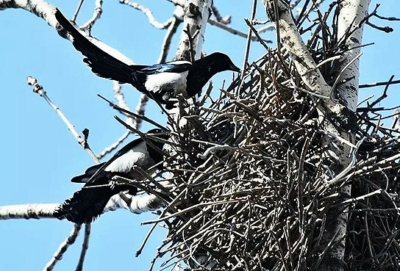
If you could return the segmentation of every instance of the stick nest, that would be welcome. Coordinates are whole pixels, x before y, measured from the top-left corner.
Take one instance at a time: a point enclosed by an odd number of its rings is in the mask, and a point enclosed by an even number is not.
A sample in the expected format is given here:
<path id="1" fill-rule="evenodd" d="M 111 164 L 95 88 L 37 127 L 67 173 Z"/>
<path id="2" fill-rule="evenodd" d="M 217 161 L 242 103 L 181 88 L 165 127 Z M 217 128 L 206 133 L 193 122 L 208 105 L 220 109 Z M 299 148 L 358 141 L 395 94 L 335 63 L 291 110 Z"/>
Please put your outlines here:
<path id="1" fill-rule="evenodd" d="M 205 96 L 198 106 L 190 106 L 180 110 L 180 122 L 171 124 L 176 131 L 172 140 L 178 145 L 172 147 L 174 155 L 166 159 L 167 171 L 173 176 L 170 180 L 174 187 L 165 195 L 170 201 L 158 221 L 163 221 L 168 229 L 167 237 L 159 248 L 157 258 L 171 252 L 171 257 L 165 261 L 167 265 L 183 259 L 192 270 L 314 270 L 321 266 L 321 260 L 338 244 L 322 240 L 324 232 L 332 229 L 332 219 L 344 212 L 348 213 L 346 240 L 346 254 L 345 263 L 350 270 L 395 270 L 399 268 L 400 247 L 398 242 L 400 225 L 398 206 L 400 186 L 398 179 L 400 151 L 399 130 L 381 125 L 381 109 L 375 107 L 376 102 L 340 117 L 339 124 L 352 123 L 357 145 L 351 148 L 351 164 L 349 168 L 340 168 L 336 159 L 328 155 L 326 143 L 330 136 L 318 120 L 317 106 L 322 103 L 323 99 L 305 91 L 306 87 L 291 61 L 290 56 L 282 50 L 268 50 L 264 56 L 247 68 L 245 81 L 236 79 L 217 97 Z M 315 31 L 307 43 L 316 64 L 343 53 L 345 41 L 336 41 L 333 32 L 314 25 L 306 31 Z M 327 83 L 332 85 L 339 73 L 340 60 L 332 60 L 322 65 L 320 69 Z M 342 192 L 344 186 L 352 186 L 350 197 Z M 320 18 L 327 21 L 328 16 Z"/>

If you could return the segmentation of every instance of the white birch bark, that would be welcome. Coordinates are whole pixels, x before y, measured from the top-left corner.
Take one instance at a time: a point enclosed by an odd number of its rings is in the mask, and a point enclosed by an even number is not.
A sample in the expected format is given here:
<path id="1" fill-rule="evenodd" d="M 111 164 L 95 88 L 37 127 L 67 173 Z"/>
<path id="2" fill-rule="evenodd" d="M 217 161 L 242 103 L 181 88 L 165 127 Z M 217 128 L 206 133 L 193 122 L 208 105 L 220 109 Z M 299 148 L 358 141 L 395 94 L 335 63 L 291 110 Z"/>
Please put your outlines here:
<path id="1" fill-rule="evenodd" d="M 40 0 L 0 0 L 0 10 L 4 10 L 10 8 L 20 8 L 30 12 L 41 18 L 43 18 L 48 24 L 54 28 L 56 28 L 57 24 L 57 21 L 54 16 L 55 8 L 55 7 L 44 1 Z"/>
<path id="2" fill-rule="evenodd" d="M 340 96 L 347 102 L 347 106 L 351 111 L 355 112 L 356 110 L 358 98 L 359 72 L 359 58 L 357 57 L 360 53 L 361 49 L 358 47 L 362 44 L 363 28 L 364 24 L 359 25 L 366 16 L 370 2 L 370 0 L 345 0 L 340 2 L 341 7 L 339 15 L 338 26 L 338 38 L 341 39 L 345 36 L 348 30 L 355 30 L 350 37 L 346 39 L 346 44 L 350 50 L 344 53 L 342 60 L 344 60 L 343 67 L 349 65 L 343 72 L 341 76 L 342 79 L 353 78 L 337 88 Z"/>
<path id="3" fill-rule="evenodd" d="M 202 46 L 204 42 L 204 35 L 208 19 L 210 15 L 212 0 L 190 0 L 185 2 L 184 11 L 185 12 L 184 19 L 183 30 L 180 39 L 177 52 L 175 56 L 175 60 L 191 60 L 190 50 L 191 48 L 194 54 L 194 59 L 199 59 L 201 56 Z M 192 42 L 189 41 L 193 38 Z"/>
<path id="4" fill-rule="evenodd" d="M 139 214 L 141 213 L 155 210 L 163 206 L 163 201 L 157 197 L 153 195 L 147 195 L 139 197 L 125 194 L 124 196 L 115 195 L 110 199 L 105 208 L 103 212 L 114 211 L 118 209 L 125 209 L 135 214 Z M 19 219 L 33 219 L 50 218 L 54 218 L 54 212 L 61 204 L 38 204 L 25 204 L 4 206 L 0 206 L 0 220 Z"/>
<path id="5" fill-rule="evenodd" d="M 61 205 L 57 204 L 22 204 L 20 205 L 0 206 L 0 220 L 19 219 L 31 219 L 50 218 L 54 217 L 54 213 L 55 209 Z"/>
<path id="6" fill-rule="evenodd" d="M 341 5 L 338 23 L 338 38 L 343 39 L 347 32 L 356 29 L 346 40 L 346 45 L 350 48 L 354 48 L 345 53 L 342 59 L 341 74 L 339 79 L 352 78 L 352 79 L 341 85 L 335 90 L 350 112 L 355 112 L 357 107 L 359 78 L 359 62 L 360 48 L 355 48 L 361 45 L 363 33 L 363 24 L 359 25 L 366 15 L 371 0 L 344 0 L 338 5 Z M 338 242 L 338 245 L 328 252 L 319 269 L 320 271 L 331 270 L 336 270 L 341 271 L 346 269 L 344 260 L 346 251 L 346 242 L 348 215 L 348 207 L 338 214 L 337 210 L 332 210 L 332 214 L 337 214 L 337 217 L 332 217 L 327 222 L 328 226 L 322 240 L 323 244 L 327 244 L 332 241 Z M 350 158 L 350 146 L 345 145 L 342 152 L 339 152 L 340 163 L 343 170 L 351 163 Z M 332 127 L 331 131 L 351 143 L 355 142 L 354 134 L 347 131 L 336 131 L 336 128 Z M 351 185 L 341 188 L 342 195 L 347 198 L 351 198 Z"/>
<path id="7" fill-rule="evenodd" d="M 288 5 L 283 0 L 263 0 L 271 19 L 277 21 L 279 28 L 280 43 L 289 53 L 303 81 L 311 92 L 323 98 L 325 110 L 319 110 L 320 120 L 326 114 L 335 115 L 339 117 L 349 117 L 346 112 L 355 112 L 357 103 L 357 98 L 359 71 L 359 62 L 358 57 L 361 49 L 352 49 L 344 54 L 344 62 L 342 66 L 341 78 L 348 78 L 353 77 L 353 79 L 342 85 L 337 90 L 344 103 L 344 106 L 331 99 L 333 88 L 326 83 L 299 34 L 292 18 L 291 11 Z M 325 234 L 322 241 L 321 251 L 330 242 L 340 243 L 326 255 L 326 259 L 322 262 L 320 270 L 343 270 L 345 265 L 343 261 L 345 253 L 346 230 L 348 217 L 347 212 L 337 213 L 337 210 L 333 210 L 334 217 L 329 218 L 333 221 L 327 221 L 328 226 L 325 230 Z M 322 123 L 327 133 L 325 140 L 330 149 L 325 154 L 337 161 L 337 165 L 333 168 L 335 176 L 326 176 L 327 180 L 340 176 L 340 172 L 346 168 L 350 163 L 349 153 L 354 147 L 354 137 L 348 129 L 338 128 L 329 120 Z M 339 19 L 338 34 L 340 39 L 350 29 L 357 28 L 347 40 L 346 44 L 351 48 L 361 45 L 362 35 L 362 26 L 358 26 L 365 17 L 370 0 L 359 0 L 355 1 L 351 0 L 345 0 L 340 3 L 341 7 Z M 342 194 L 350 196 L 351 191 L 351 186 L 343 187 Z M 280 14 L 274 14 L 276 10 Z M 276 5 L 276 8 L 270 8 Z"/>

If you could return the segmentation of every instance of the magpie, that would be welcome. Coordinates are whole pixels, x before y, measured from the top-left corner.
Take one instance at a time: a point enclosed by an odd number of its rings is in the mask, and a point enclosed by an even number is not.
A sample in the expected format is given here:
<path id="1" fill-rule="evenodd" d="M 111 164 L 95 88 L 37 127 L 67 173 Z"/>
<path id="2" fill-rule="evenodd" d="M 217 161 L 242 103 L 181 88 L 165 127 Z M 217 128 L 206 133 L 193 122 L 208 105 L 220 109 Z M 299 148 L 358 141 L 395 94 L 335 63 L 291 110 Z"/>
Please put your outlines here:
<path id="1" fill-rule="evenodd" d="M 73 38 L 73 44 L 76 49 L 82 53 L 85 57 L 83 61 L 88 64 L 92 71 L 98 76 L 118 81 L 121 83 L 128 83 L 157 102 L 165 105 L 167 109 L 173 108 L 176 101 L 176 97 L 178 93 L 182 93 L 187 97 L 192 97 L 200 93 L 204 85 L 209 81 L 211 77 L 220 72 L 230 70 L 240 72 L 240 69 L 234 65 L 230 58 L 225 54 L 218 52 L 211 54 L 193 62 L 185 61 L 175 61 L 147 66 L 145 65 L 130 65 L 118 59 L 99 48 L 80 33 L 60 11 L 56 9 L 55 17 L 64 30 Z"/>
<path id="2" fill-rule="evenodd" d="M 139 138 L 128 143 L 106 162 L 93 166 L 88 168 L 84 174 L 72 178 L 71 182 L 81 182 L 85 183 L 84 187 L 80 190 L 74 193 L 72 197 L 64 201 L 55 211 L 54 216 L 60 219 L 65 218 L 70 221 L 79 224 L 91 222 L 97 217 L 101 215 L 107 203 L 112 196 L 120 192 L 128 190 L 133 195 L 137 193 L 137 188 L 129 185 L 115 185 L 112 181 L 113 176 L 119 176 L 139 181 L 146 179 L 136 168 L 137 167 L 151 175 L 158 169 L 162 170 L 163 155 L 159 152 L 162 150 L 164 143 L 155 140 L 148 137 L 146 140 Z M 152 129 L 145 134 L 155 134 L 162 133 L 161 129 Z M 166 140 L 169 136 L 164 133 L 156 136 Z"/>

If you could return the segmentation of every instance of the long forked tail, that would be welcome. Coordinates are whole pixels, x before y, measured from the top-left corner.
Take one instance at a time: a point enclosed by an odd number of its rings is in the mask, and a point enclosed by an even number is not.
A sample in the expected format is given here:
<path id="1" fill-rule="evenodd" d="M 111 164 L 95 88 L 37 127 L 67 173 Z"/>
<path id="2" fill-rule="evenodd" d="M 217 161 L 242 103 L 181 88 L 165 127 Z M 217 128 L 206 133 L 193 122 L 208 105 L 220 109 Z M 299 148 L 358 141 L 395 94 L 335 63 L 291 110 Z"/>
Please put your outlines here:
<path id="1" fill-rule="evenodd" d="M 75 48 L 79 51 L 85 56 L 84 61 L 90 66 L 92 71 L 100 77 L 107 78 L 118 81 L 122 83 L 132 83 L 132 78 L 131 76 L 132 72 L 136 70 L 138 66 L 131 66 L 123 62 L 104 51 L 94 44 L 77 30 L 71 23 L 68 19 L 66 19 L 62 13 L 57 9 L 55 15 L 56 19 L 66 32 L 67 31 L 73 38 L 73 44 Z"/>
<path id="2" fill-rule="evenodd" d="M 114 191 L 108 186 L 94 187 L 86 186 L 73 194 L 72 198 L 68 199 L 55 211 L 54 216 L 60 219 L 65 218 L 72 222 L 80 224 L 92 222 L 96 218 L 102 214 L 105 207 L 110 198 L 119 191 Z"/>

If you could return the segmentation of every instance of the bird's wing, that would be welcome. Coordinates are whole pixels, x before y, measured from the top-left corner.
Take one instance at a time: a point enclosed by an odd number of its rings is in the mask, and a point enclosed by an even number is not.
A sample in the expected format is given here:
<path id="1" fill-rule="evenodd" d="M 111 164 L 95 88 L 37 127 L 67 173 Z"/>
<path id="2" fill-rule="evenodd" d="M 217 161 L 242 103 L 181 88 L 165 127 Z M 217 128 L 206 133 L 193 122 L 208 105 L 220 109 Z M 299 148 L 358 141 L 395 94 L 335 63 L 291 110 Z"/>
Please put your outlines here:
<path id="1" fill-rule="evenodd" d="M 173 61 L 175 62 L 170 62 L 162 64 L 157 64 L 149 66 L 146 67 L 136 71 L 139 73 L 142 73 L 148 75 L 150 75 L 160 73 L 181 73 L 189 70 L 192 65 L 192 63 L 187 61 Z"/>
<path id="2" fill-rule="evenodd" d="M 62 218 L 66 218 L 70 221 L 77 223 L 81 223 L 90 222 L 98 216 L 101 215 L 107 203 L 112 196 L 124 190 L 137 191 L 136 188 L 129 188 L 122 186 L 115 188 L 110 188 L 109 183 L 111 178 L 110 173 L 126 173 L 126 162 L 132 160 L 134 164 L 134 160 L 131 154 L 131 149 L 137 146 L 141 149 L 141 143 L 146 144 L 141 138 L 139 138 L 127 144 L 105 163 L 88 168 L 88 169 L 83 176 L 88 175 L 94 171 L 95 173 L 88 180 L 83 188 L 75 193 L 71 198 L 66 200 L 54 213 L 55 217 Z M 124 155 L 128 155 L 125 160 Z M 115 161 L 119 164 L 114 164 Z"/>
<path id="3" fill-rule="evenodd" d="M 86 169 L 85 173 L 81 175 L 76 176 L 71 179 L 71 182 L 80 183 L 87 183 L 88 180 L 104 165 L 104 161 L 103 163 L 97 164 L 90 167 Z"/>
<path id="4" fill-rule="evenodd" d="M 95 172 L 87 182 L 85 186 L 95 185 L 97 183 L 97 179 L 102 176 L 106 168 L 108 172 L 123 173 L 127 173 L 123 171 L 123 168 L 116 166 L 112 166 L 112 163 L 125 154 L 130 150 L 144 141 L 140 138 L 137 139 L 132 141 L 126 145 L 121 149 L 112 157 L 106 162 L 102 164 L 100 168 Z"/>
<path id="5" fill-rule="evenodd" d="M 136 69 L 140 69 L 147 66 L 135 65 L 129 65 L 106 52 L 94 44 L 72 25 L 70 21 L 64 17 L 64 15 L 56 8 L 55 16 L 60 25 L 73 37 L 73 46 L 85 56 L 84 61 L 86 63 L 90 66 L 92 71 L 100 77 L 116 80 L 122 83 L 132 83 L 132 79 L 131 75 Z"/>

